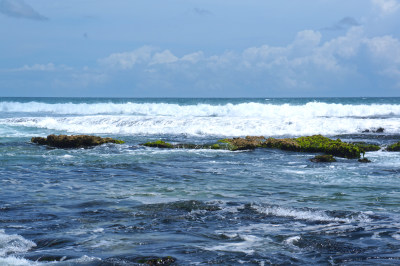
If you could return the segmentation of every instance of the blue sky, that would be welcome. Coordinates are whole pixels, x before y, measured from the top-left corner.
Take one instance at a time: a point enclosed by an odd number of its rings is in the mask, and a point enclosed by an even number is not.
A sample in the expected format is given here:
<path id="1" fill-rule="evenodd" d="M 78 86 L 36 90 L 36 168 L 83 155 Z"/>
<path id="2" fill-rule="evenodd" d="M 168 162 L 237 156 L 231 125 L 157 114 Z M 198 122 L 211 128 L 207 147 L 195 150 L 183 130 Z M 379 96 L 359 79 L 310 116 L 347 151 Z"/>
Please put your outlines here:
<path id="1" fill-rule="evenodd" d="M 276 1 L 254 0 L 172 0 L 168 1 L 156 0 L 139 1 L 125 0 L 0 0 L 0 96 L 151 97 L 275 97 L 400 96 L 400 5 L 400 0 L 284 0 Z"/>

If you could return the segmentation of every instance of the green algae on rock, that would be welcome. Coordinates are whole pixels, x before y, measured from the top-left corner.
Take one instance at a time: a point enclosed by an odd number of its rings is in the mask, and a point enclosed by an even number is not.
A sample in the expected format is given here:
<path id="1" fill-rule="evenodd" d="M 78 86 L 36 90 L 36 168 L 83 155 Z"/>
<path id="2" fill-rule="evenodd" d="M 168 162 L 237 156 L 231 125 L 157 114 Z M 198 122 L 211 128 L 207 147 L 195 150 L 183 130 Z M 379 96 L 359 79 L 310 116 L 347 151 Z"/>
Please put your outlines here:
<path id="1" fill-rule="evenodd" d="M 46 145 L 51 147 L 60 148 L 84 148 L 96 146 L 101 145 L 106 143 L 123 144 L 125 141 L 113 139 L 108 137 L 104 138 L 96 136 L 84 135 L 56 135 L 52 134 L 47 136 L 47 138 L 39 137 L 33 137 L 30 142 L 42 145 Z"/>
<path id="2" fill-rule="evenodd" d="M 389 151 L 400 151 L 400 141 L 391 145 L 387 146 L 386 150 Z"/>
<path id="3" fill-rule="evenodd" d="M 355 145 L 343 142 L 339 139 L 335 140 L 330 139 L 321 135 L 310 136 L 295 138 L 288 138 L 280 139 L 270 138 L 266 139 L 263 137 L 252 137 L 228 139 L 222 140 L 231 144 L 238 150 L 243 149 L 253 149 L 258 147 L 265 148 L 272 148 L 291 151 L 302 152 L 321 152 L 335 156 L 351 159 L 355 159 L 360 158 L 360 155 L 363 151 Z"/>
<path id="4" fill-rule="evenodd" d="M 375 145 L 364 145 L 361 149 L 358 145 L 343 142 L 339 139 L 335 140 L 330 139 L 321 135 L 314 135 L 312 136 L 293 138 L 286 138 L 282 139 L 270 138 L 267 139 L 262 136 L 247 136 L 243 138 L 222 139 L 213 144 L 173 144 L 160 140 L 153 142 L 148 142 L 140 145 L 151 147 L 175 149 L 179 148 L 184 149 L 217 149 L 234 151 L 245 150 L 252 150 L 258 148 L 271 148 L 299 152 L 318 152 L 349 159 L 356 159 L 361 157 L 360 154 L 366 152 L 364 151 Z"/>
<path id="5" fill-rule="evenodd" d="M 382 148 L 378 145 L 373 144 L 369 144 L 365 142 L 354 142 L 350 143 L 358 147 L 360 150 L 361 151 L 367 152 L 372 151 L 377 151 L 381 149 Z"/>
<path id="6" fill-rule="evenodd" d="M 150 147 L 164 148 L 173 149 L 174 147 L 175 146 L 167 142 L 160 140 L 156 140 L 158 141 L 150 142 L 149 142 L 141 144 L 139 145 Z"/>
<path id="7" fill-rule="evenodd" d="M 317 155 L 309 160 L 312 162 L 336 162 L 336 159 L 331 155 Z"/>

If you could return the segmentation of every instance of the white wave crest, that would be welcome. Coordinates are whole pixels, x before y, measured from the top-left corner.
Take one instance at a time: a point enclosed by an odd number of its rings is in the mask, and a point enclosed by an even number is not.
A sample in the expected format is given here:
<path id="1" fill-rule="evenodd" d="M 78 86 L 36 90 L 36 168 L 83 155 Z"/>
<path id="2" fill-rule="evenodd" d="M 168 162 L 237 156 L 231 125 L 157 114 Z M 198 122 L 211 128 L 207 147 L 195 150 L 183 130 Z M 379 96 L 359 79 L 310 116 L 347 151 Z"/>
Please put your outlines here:
<path id="1" fill-rule="evenodd" d="M 267 119 L 260 117 L 253 117 L 249 118 L 241 117 L 232 117 L 228 118 L 218 117 L 173 117 L 151 116 L 110 116 L 98 115 L 96 116 L 52 117 L 38 117 L 8 118 L 0 119 L 0 129 L 10 127 L 20 126 L 30 128 L 34 128 L 63 131 L 70 133 L 99 134 L 124 134 L 129 135 L 144 134 L 149 135 L 172 134 L 182 134 L 200 136 L 210 135 L 219 136 L 236 136 L 253 135 L 276 136 L 290 135 L 293 136 L 301 136 L 317 134 L 329 135 L 348 134 L 360 133 L 361 131 L 379 126 L 385 128 L 385 133 L 398 133 L 400 128 L 400 118 L 380 119 L 338 118 L 323 118 L 317 117 L 306 119 L 299 117 L 278 117 Z"/>
<path id="2" fill-rule="evenodd" d="M 265 207 L 263 206 L 253 205 L 252 207 L 258 211 L 259 213 L 263 213 L 269 215 L 284 217 L 291 217 L 295 219 L 313 221 L 336 222 L 352 223 L 353 222 L 371 222 L 371 220 L 368 216 L 364 214 L 360 214 L 353 217 L 335 217 L 328 215 L 325 211 L 313 210 L 301 210 L 289 208 L 286 208 L 278 206 L 269 206 Z"/>
<path id="3" fill-rule="evenodd" d="M 14 234 L 10 235 L 6 234 L 4 230 L 0 230 L 0 257 L 9 256 L 7 255 L 23 253 L 34 247 L 37 245 L 35 243 L 22 237 L 22 236 Z"/>
<path id="4" fill-rule="evenodd" d="M 100 114 L 109 115 L 117 115 L 164 116 L 179 117 L 183 116 L 198 117 L 262 117 L 266 118 L 283 117 L 301 117 L 305 118 L 320 117 L 363 117 L 400 115 L 400 105 L 386 104 L 357 105 L 325 103 L 321 102 L 310 102 L 303 105 L 296 105 L 284 104 L 280 105 L 251 102 L 247 103 L 215 105 L 207 104 L 185 105 L 162 103 L 134 103 L 130 102 L 124 103 L 60 103 L 55 104 L 36 102 L 29 102 L 25 103 L 17 102 L 0 102 L 0 111 L 4 113 L 54 114 L 61 115 L 96 115 Z"/>

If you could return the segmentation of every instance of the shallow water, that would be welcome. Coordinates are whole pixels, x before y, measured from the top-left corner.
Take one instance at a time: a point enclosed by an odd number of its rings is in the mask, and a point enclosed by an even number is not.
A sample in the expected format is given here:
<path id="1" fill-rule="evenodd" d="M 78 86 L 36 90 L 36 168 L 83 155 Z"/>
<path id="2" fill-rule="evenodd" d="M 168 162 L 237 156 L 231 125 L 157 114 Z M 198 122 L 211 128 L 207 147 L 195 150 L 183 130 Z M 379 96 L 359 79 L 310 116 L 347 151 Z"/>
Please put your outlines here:
<path id="1" fill-rule="evenodd" d="M 143 142 L 160 139 L 178 143 L 211 143 L 228 136 L 261 135 L 278 137 L 320 133 L 347 141 L 364 141 L 385 146 L 400 140 L 400 103 L 399 98 L 289 99 L 36 99 L 2 98 L 0 104 L 0 265 L 137 265 L 144 258 L 173 256 L 177 265 L 204 264 L 251 265 L 286 264 L 330 264 L 335 265 L 400 264 L 400 153 L 391 153 L 382 150 L 365 154 L 373 163 L 362 164 L 354 160 L 340 159 L 335 163 L 313 163 L 308 160 L 315 154 L 263 149 L 235 152 L 216 150 L 168 150 L 139 146 Z M 53 149 L 29 143 L 32 136 L 44 136 L 51 134 L 74 134 L 87 133 L 123 139 L 127 143 L 120 145 L 109 144 L 89 149 Z M 366 129 L 373 130 L 384 126 L 384 133 L 361 133 Z"/>

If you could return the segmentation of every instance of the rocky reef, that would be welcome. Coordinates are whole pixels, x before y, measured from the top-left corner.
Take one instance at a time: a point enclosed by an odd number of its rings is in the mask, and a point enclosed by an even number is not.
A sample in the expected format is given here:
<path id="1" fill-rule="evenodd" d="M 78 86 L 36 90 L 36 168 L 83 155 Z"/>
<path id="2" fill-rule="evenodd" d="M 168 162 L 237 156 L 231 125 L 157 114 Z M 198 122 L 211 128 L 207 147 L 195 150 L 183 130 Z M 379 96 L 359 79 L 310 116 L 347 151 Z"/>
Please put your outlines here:
<path id="1" fill-rule="evenodd" d="M 366 151 L 373 151 L 381 149 L 376 145 L 364 143 L 355 143 L 355 144 L 343 142 L 339 139 L 334 140 L 320 135 L 309 136 L 296 138 L 285 138 L 281 139 L 273 138 L 266 138 L 262 136 L 248 136 L 244 138 L 235 138 L 218 140 L 217 143 L 200 145 L 196 144 L 172 144 L 161 140 L 142 144 L 140 145 L 151 147 L 167 148 L 174 149 L 178 148 L 195 149 L 222 149 L 234 151 L 243 150 L 252 150 L 258 148 L 265 148 L 278 149 L 290 151 L 301 152 L 322 153 L 333 156 L 351 159 L 357 159 L 364 155 Z"/>
<path id="2" fill-rule="evenodd" d="M 30 142 L 42 145 L 46 145 L 50 147 L 61 148 L 86 148 L 101 145 L 106 143 L 110 143 L 121 144 L 125 141 L 108 138 L 104 138 L 96 136 L 84 135 L 48 135 L 47 138 L 39 137 L 33 137 Z"/>

